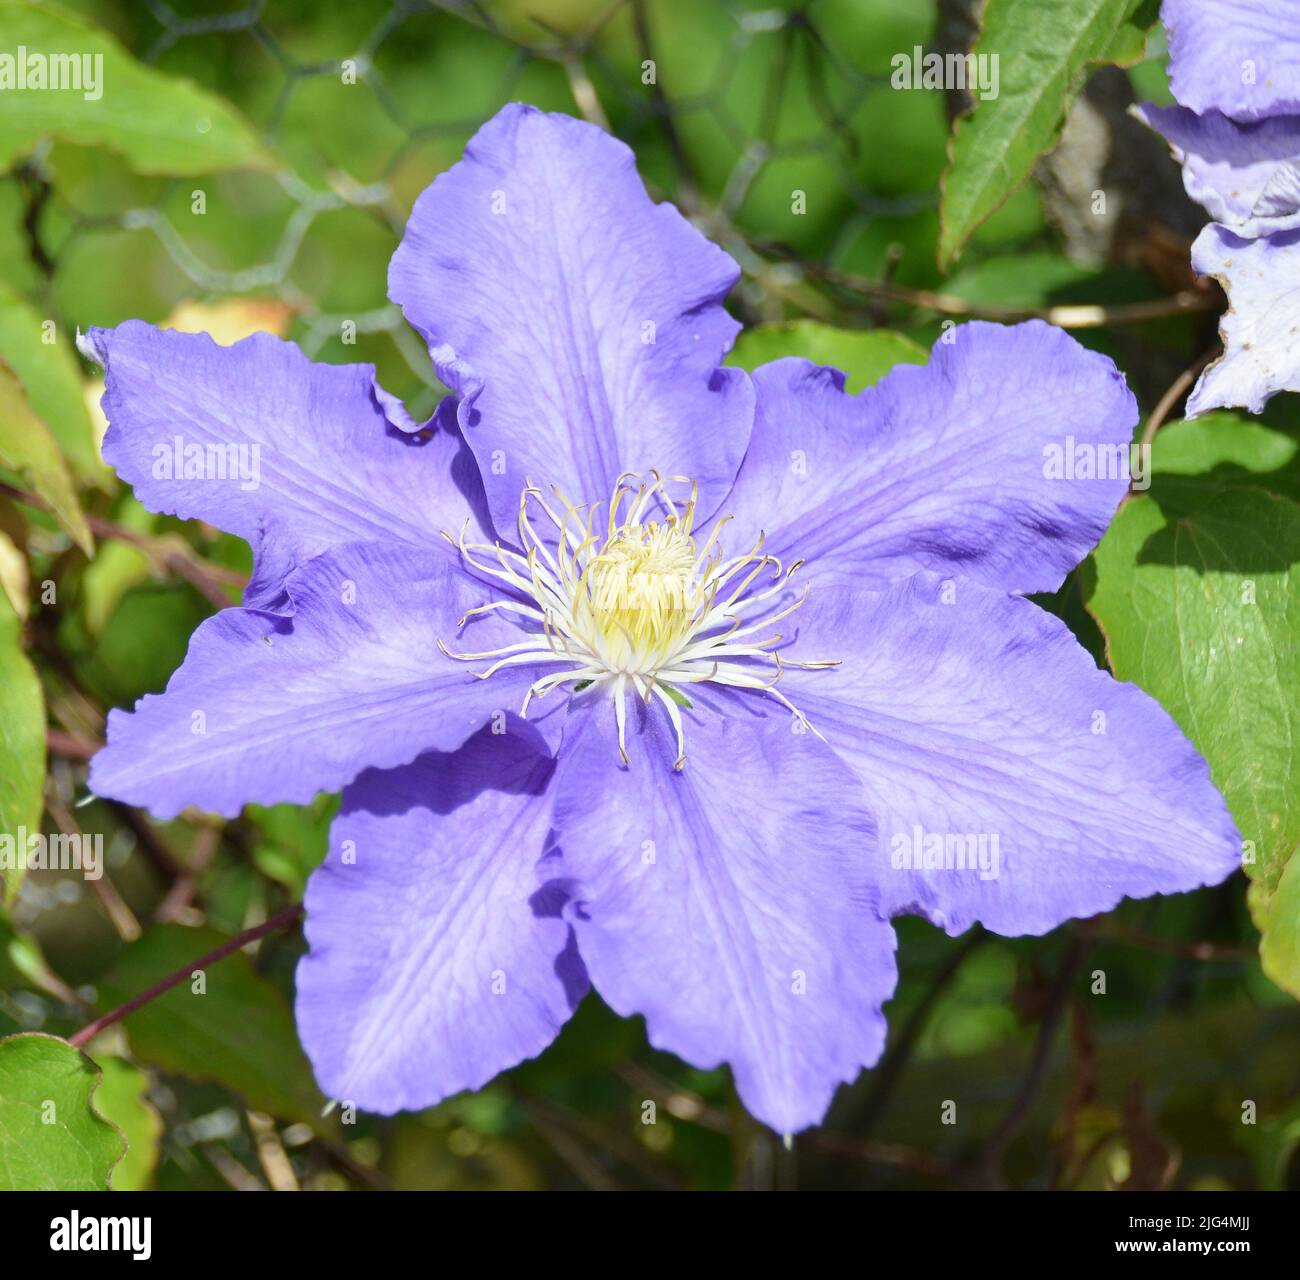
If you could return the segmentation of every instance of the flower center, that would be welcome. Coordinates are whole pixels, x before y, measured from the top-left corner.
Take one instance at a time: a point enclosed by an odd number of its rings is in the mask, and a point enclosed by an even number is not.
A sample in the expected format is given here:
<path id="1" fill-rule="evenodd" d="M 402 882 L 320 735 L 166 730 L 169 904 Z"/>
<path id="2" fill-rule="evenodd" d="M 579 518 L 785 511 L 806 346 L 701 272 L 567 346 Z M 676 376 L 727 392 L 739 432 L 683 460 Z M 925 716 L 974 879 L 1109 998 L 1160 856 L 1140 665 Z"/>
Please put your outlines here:
<path id="1" fill-rule="evenodd" d="M 571 599 L 571 616 L 580 631 L 589 635 L 609 668 L 653 677 L 687 638 L 706 604 L 706 575 L 700 572 L 696 547 L 688 523 L 670 515 L 666 520 L 641 524 L 631 519 L 608 538 L 600 550 L 590 555 L 579 575 L 581 586 Z"/>
<path id="2" fill-rule="evenodd" d="M 555 489 L 552 503 L 529 481 L 521 496 L 518 517 L 520 552 L 495 544 L 471 544 L 447 534 L 474 572 L 503 584 L 508 594 L 470 611 L 461 621 L 496 608 L 527 620 L 522 642 L 484 653 L 454 653 L 438 642 L 447 656 L 464 661 L 492 660 L 480 676 L 487 678 L 509 665 L 558 664 L 531 684 L 521 707 L 563 685 L 605 685 L 612 690 L 620 753 L 625 763 L 626 694 L 630 691 L 663 704 L 676 732 L 679 770 L 685 763 L 684 731 L 679 707 L 689 704 L 679 686 L 705 682 L 762 690 L 777 699 L 811 729 L 803 715 L 776 687 L 786 667 L 820 668 L 835 662 L 789 662 L 777 648 L 784 638 L 772 626 L 801 607 L 808 591 L 794 597 L 787 583 L 803 562 L 786 566 L 762 551 L 763 537 L 745 554 L 727 559 L 718 538 L 729 517 L 718 520 L 701 546 L 694 535 L 697 485 L 683 504 L 672 500 L 667 483 L 687 484 L 685 477 L 664 478 L 652 471 L 649 479 L 621 476 L 608 503 L 577 507 Z M 529 510 L 534 504 L 549 525 L 544 535 L 535 530 Z M 609 507 L 599 530 L 596 523 L 602 505 Z"/>

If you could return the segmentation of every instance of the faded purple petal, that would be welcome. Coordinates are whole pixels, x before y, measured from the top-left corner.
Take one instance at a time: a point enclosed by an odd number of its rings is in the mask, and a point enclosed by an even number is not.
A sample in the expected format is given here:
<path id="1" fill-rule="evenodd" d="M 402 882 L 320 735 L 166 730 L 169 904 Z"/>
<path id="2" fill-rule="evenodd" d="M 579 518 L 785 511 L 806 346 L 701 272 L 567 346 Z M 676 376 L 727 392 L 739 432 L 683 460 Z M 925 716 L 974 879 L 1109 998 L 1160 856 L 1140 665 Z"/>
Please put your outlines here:
<path id="1" fill-rule="evenodd" d="M 854 397 L 844 393 L 842 374 L 796 359 L 780 359 L 754 373 L 758 399 L 754 434 L 737 482 L 721 510 L 736 517 L 722 535 L 728 555 L 742 552 L 766 531 L 766 550 L 786 561 L 806 560 L 816 580 L 878 587 L 926 568 L 1020 591 L 1052 591 L 1097 542 L 1127 488 L 1129 446 L 1137 416 L 1135 400 L 1110 359 L 1087 350 L 1059 329 L 1033 321 L 1012 327 L 973 322 L 951 331 L 952 342 L 938 341 L 926 366 L 899 366 L 877 385 Z"/>
<path id="2" fill-rule="evenodd" d="M 1187 402 L 1187 417 L 1194 417 L 1217 407 L 1242 406 L 1257 414 L 1277 391 L 1300 391 L 1300 229 L 1248 241 L 1213 223 L 1202 231 L 1192 247 L 1192 265 L 1197 272 L 1217 278 L 1228 295 L 1229 307 L 1219 322 L 1224 355 L 1204 371 Z"/>
<path id="3" fill-rule="evenodd" d="M 1182 168 L 1186 190 L 1212 217 L 1242 236 L 1252 237 L 1300 226 L 1300 116 L 1285 116 L 1239 124 L 1214 111 L 1202 116 L 1181 107 L 1164 108 L 1147 104 L 1137 113 L 1168 140 Z"/>
<path id="4" fill-rule="evenodd" d="M 311 950 L 297 968 L 297 1021 L 321 1088 L 330 1096 L 382 1114 L 424 1108 L 462 1090 L 479 1088 L 502 1070 L 538 1053 L 551 1042 L 588 987 L 569 926 L 560 918 L 564 893 L 539 887 L 536 870 L 549 826 L 548 783 L 554 763 L 522 737 L 483 730 L 453 754 L 427 754 L 402 769 L 366 772 L 347 789 L 331 834 L 330 854 L 308 885 L 306 934 Z"/>
<path id="5" fill-rule="evenodd" d="M 650 202 L 625 145 L 590 124 L 512 104 L 476 133 L 462 159 L 420 196 L 390 268 L 390 295 L 427 340 L 440 378 L 462 396 L 460 422 L 480 464 L 497 528 L 509 537 L 526 480 L 559 487 L 575 504 L 605 500 L 623 471 L 682 471 L 700 482 L 702 514 L 711 511 L 727 490 L 744 451 L 752 420 L 752 392 L 743 372 L 716 368 L 739 328 L 720 305 L 739 275 L 735 262 L 691 227 L 672 205 Z"/>
<path id="6" fill-rule="evenodd" d="M 857 775 L 879 827 L 874 853 L 866 851 L 887 914 L 915 910 L 955 935 L 977 921 L 1003 934 L 1040 934 L 1069 919 L 1112 909 L 1121 898 L 1184 891 L 1223 880 L 1239 865 L 1240 839 L 1204 762 L 1169 716 L 1145 692 L 1099 671 L 1062 622 L 1023 598 L 923 574 L 879 594 L 817 588 L 799 614 L 794 657 L 843 660 L 841 667 L 820 671 L 789 670 L 780 686 Z M 915 867 L 916 853 L 944 849 L 956 860 L 958 840 L 972 869 Z"/>
<path id="7" fill-rule="evenodd" d="M 455 749 L 494 715 L 502 725 L 519 707 L 536 670 L 514 666 L 485 681 L 471 674 L 486 665 L 452 661 L 436 648 L 439 638 L 455 651 L 517 642 L 520 632 L 498 612 L 473 617 L 459 634 L 456 622 L 466 610 L 482 602 L 485 591 L 438 553 L 353 544 L 322 555 L 291 574 L 286 584 L 295 612 L 289 617 L 238 607 L 224 610 L 196 629 L 186 658 L 161 695 L 146 695 L 131 714 L 115 709 L 108 718 L 108 745 L 93 760 L 89 784 L 95 793 L 146 807 L 164 819 L 191 805 L 233 817 L 245 803 L 304 803 L 320 792 L 339 789 L 368 767 L 391 768 L 406 764 L 425 751 Z M 521 733 L 557 733 L 562 709 L 557 705 Z"/>
<path id="8" fill-rule="evenodd" d="M 1300 7 L 1291 0 L 1163 0 L 1161 16 L 1169 37 L 1171 91 L 1180 103 L 1200 113 L 1216 110 L 1236 119 L 1249 120 L 1271 115 L 1300 112 Z"/>
<path id="9" fill-rule="evenodd" d="M 245 539 L 254 547 L 256 568 L 244 601 L 252 606 L 279 606 L 285 575 L 312 557 L 348 541 L 392 543 L 447 553 L 443 530 L 458 532 L 468 517 L 477 536 L 481 527 L 482 493 L 476 469 L 453 422 L 436 422 L 418 436 L 395 428 L 384 411 L 394 400 L 376 387 L 373 366 L 312 363 L 292 344 L 260 332 L 226 348 L 205 335 L 166 331 L 131 320 L 113 329 L 91 329 L 84 348 L 105 367 L 104 409 L 110 425 L 104 440 L 104 456 L 150 510 L 205 521 Z M 183 469 L 202 460 L 196 474 Z"/>
<path id="10" fill-rule="evenodd" d="M 715 704 L 698 712 L 685 711 L 687 764 L 675 773 L 676 746 L 661 707 L 638 704 L 629 712 L 629 768 L 619 762 L 611 701 L 599 691 L 575 698 L 555 779 L 556 868 L 574 879 L 577 902 L 570 911 L 584 962 L 601 997 L 620 1015 L 645 1014 L 650 1042 L 703 1069 L 730 1062 L 740 1096 L 751 1113 L 780 1132 L 794 1132 L 820 1121 L 837 1086 L 877 1059 L 886 1035 L 881 1006 L 895 987 L 892 929 L 877 916 L 867 882 L 874 824 L 854 795 L 854 778 L 813 735 L 792 733 L 792 718 L 781 706 L 758 695 L 727 697 L 693 685 L 692 697 Z"/>

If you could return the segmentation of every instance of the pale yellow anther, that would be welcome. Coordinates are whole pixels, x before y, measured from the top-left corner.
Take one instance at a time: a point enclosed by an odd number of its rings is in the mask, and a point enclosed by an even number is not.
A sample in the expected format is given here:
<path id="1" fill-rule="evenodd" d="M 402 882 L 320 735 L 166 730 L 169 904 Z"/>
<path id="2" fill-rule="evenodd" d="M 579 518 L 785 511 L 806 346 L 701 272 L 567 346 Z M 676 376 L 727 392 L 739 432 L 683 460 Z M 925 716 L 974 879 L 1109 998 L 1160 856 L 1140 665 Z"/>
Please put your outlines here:
<path id="1" fill-rule="evenodd" d="M 745 554 L 725 559 L 718 536 L 730 517 L 717 520 L 702 547 L 695 545 L 694 528 L 698 491 L 692 483 L 687 501 L 674 501 L 666 485 L 688 480 L 651 471 L 648 481 L 634 475 L 621 476 L 610 499 L 602 533 L 596 532 L 599 503 L 579 508 L 553 488 L 561 513 L 557 514 L 530 479 L 521 494 L 517 525 L 522 553 L 494 544 L 468 544 L 468 523 L 454 543 L 471 569 L 512 589 L 518 599 L 499 600 L 470 609 L 461 620 L 498 610 L 527 620 L 521 642 L 483 653 L 453 653 L 439 640 L 441 651 L 460 660 L 496 659 L 480 676 L 485 678 L 508 666 L 564 662 L 568 668 L 547 673 L 529 685 L 522 707 L 563 685 L 607 685 L 613 695 L 619 756 L 626 765 L 626 698 L 629 688 L 648 702 L 656 696 L 666 711 L 677 740 L 676 770 L 686 765 L 679 685 L 708 682 L 768 692 L 811 729 L 803 715 L 776 687 L 786 666 L 818 668 L 835 662 L 786 663 L 771 648 L 783 639 L 771 626 L 803 606 L 807 592 L 787 604 L 775 599 L 803 560 L 784 569 L 777 558 L 763 553 L 764 536 Z M 555 531 L 547 541 L 539 537 L 529 518 L 529 502 L 535 503 Z M 771 570 L 767 584 L 748 594 L 765 570 Z"/>

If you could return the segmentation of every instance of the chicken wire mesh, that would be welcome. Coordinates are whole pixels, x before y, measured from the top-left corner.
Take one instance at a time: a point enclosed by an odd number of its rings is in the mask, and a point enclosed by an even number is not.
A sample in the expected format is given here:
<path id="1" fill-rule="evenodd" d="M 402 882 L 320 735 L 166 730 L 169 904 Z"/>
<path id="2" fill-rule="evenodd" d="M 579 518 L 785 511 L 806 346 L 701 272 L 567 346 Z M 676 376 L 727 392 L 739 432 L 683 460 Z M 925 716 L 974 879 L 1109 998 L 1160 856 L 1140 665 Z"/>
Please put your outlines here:
<path id="1" fill-rule="evenodd" d="M 133 313 L 155 318 L 181 298 L 251 295 L 278 299 L 293 310 L 295 339 L 315 358 L 373 360 L 425 409 L 439 394 L 426 354 L 383 293 L 384 267 L 417 191 L 455 159 L 478 124 L 513 97 L 584 115 L 633 145 L 655 196 L 674 200 L 740 261 L 746 277 L 735 301 L 745 320 L 778 318 L 804 278 L 798 260 L 897 268 L 905 253 L 892 236 L 919 213 L 932 215 L 937 199 L 930 181 L 944 122 L 932 99 L 908 103 L 902 121 L 885 65 L 863 67 L 844 35 L 864 21 L 862 6 L 821 0 L 790 6 L 614 0 L 610 3 L 480 4 L 411 0 L 332 7 L 258 2 L 230 10 L 149 2 L 137 7 L 83 5 L 141 60 L 220 92 L 248 115 L 282 163 L 271 173 L 151 182 L 112 172 L 110 157 L 66 157 L 48 143 L 8 183 L 20 204 L 33 290 L 68 324 L 106 323 Z M 892 126 L 929 137 L 907 173 L 885 162 L 872 142 Z M 926 35 L 926 6 L 876 4 L 877 15 L 898 32 L 886 47 Z"/>

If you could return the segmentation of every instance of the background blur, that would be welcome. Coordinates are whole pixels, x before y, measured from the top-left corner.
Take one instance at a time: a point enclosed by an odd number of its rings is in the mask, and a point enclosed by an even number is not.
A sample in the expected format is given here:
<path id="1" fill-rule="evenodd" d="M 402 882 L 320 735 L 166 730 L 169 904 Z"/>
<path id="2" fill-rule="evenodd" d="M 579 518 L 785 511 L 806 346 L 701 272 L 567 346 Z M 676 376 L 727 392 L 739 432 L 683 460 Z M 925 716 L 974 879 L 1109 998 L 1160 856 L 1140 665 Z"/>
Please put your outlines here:
<path id="1" fill-rule="evenodd" d="M 103 833 L 109 868 L 100 882 L 34 871 L 0 929 L 0 1036 L 26 1029 L 64 1035 L 234 934 L 296 902 L 324 847 L 332 803 L 162 824 L 116 804 L 76 806 L 106 710 L 163 687 L 200 619 L 237 594 L 249 558 L 242 542 L 146 513 L 96 464 L 93 372 L 73 354 L 69 334 L 133 317 L 237 337 L 255 327 L 286 334 L 321 361 L 374 361 L 384 384 L 425 416 L 440 394 L 421 344 L 386 300 L 386 267 L 414 198 L 500 105 L 515 99 L 601 121 L 633 146 L 653 195 L 676 201 L 745 268 L 733 308 L 751 326 L 813 320 L 856 331 L 887 327 L 928 348 L 945 317 L 1006 316 L 1063 305 L 1115 308 L 1119 319 L 1075 334 L 1118 360 L 1147 411 L 1215 334 L 1214 294 L 1139 322 L 1140 306 L 1193 290 L 1186 245 L 1203 218 L 1184 201 L 1173 161 L 1122 115 L 1130 93 L 1167 102 L 1159 27 L 1139 65 L 1094 76 L 1056 154 L 978 231 L 949 275 L 936 267 L 939 193 L 953 105 L 941 91 L 891 91 L 890 56 L 963 39 L 962 8 L 915 1 L 526 0 L 437 5 L 410 0 L 76 3 L 63 8 L 106 30 L 140 63 L 193 81 L 245 119 L 260 159 L 220 173 L 142 162 L 98 146 L 43 142 L 0 180 L 0 351 L 17 367 L 18 335 L 51 318 L 60 342 L 31 398 L 44 398 L 99 544 L 92 560 L 36 507 L 0 496 L 0 570 L 44 689 L 50 732 L 45 827 Z M 901 978 L 885 1062 L 841 1093 L 825 1127 L 801 1136 L 790 1153 L 739 1109 L 725 1072 L 697 1073 L 647 1047 L 641 1022 L 615 1019 L 593 994 L 550 1050 L 481 1090 L 421 1114 L 343 1124 L 322 1109 L 289 1014 L 299 931 L 281 931 L 213 968 L 201 1023 L 184 1000 L 158 1000 L 94 1043 L 105 1077 L 101 1103 L 132 1140 L 114 1185 L 174 1188 L 365 1187 L 1281 1187 L 1300 1180 L 1300 1008 L 1262 975 L 1240 875 L 1214 891 L 1138 903 L 1039 939 L 951 938 L 916 920 L 899 920 Z M 1082 606 L 1086 568 L 1049 604 L 1102 660 L 1100 635 Z M 1118 209 L 1102 228 L 1082 218 L 1091 169 L 1107 171 Z M 0 48 L 16 43 L 0 4 Z M 1119 121 L 1099 144 L 1092 118 Z M 958 1102 L 958 1123 L 942 1123 L 944 1100 Z M 657 1101 L 657 1123 L 642 1124 L 644 1101 Z M 895 358 L 924 358 L 902 339 Z"/>

